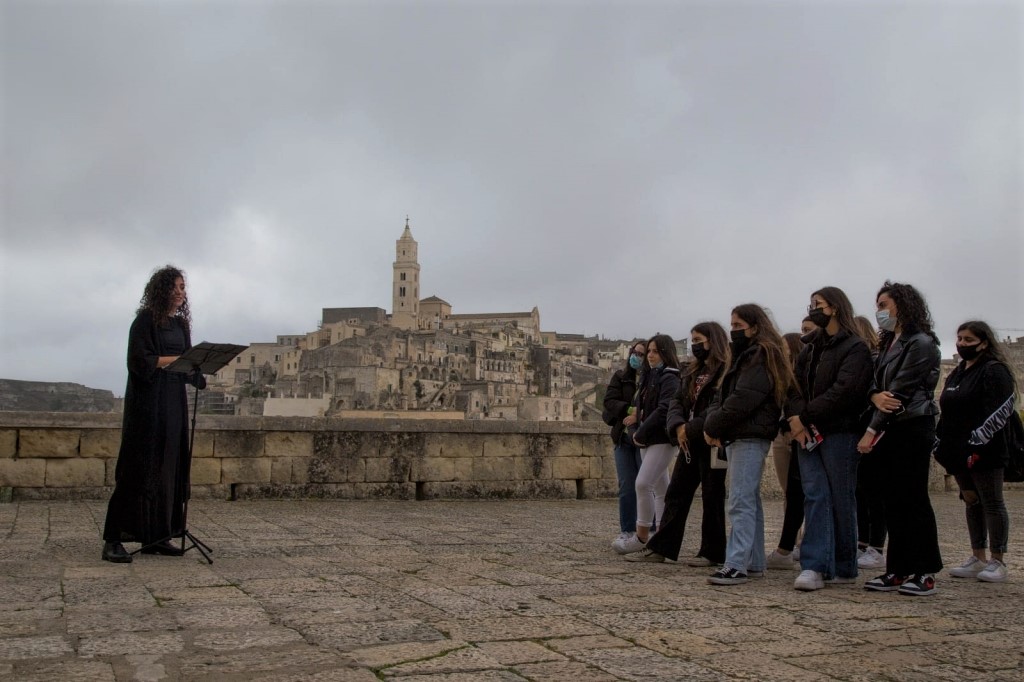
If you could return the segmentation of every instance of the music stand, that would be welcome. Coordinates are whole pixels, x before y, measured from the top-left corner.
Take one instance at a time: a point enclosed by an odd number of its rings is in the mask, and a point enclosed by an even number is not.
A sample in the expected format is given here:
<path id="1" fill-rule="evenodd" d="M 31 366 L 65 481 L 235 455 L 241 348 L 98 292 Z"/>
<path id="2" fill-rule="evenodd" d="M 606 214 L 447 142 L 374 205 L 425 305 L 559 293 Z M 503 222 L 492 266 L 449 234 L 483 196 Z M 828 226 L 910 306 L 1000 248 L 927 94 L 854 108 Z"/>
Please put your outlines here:
<path id="1" fill-rule="evenodd" d="M 246 346 L 203 342 L 190 348 L 173 362 L 162 369 L 166 371 L 184 374 L 196 374 L 213 375 L 229 364 L 238 354 L 245 350 Z M 179 470 L 179 474 L 183 479 L 184 489 L 181 530 L 154 542 L 147 544 L 131 553 L 134 554 L 148 548 L 181 537 L 182 554 L 194 548 L 206 559 L 209 564 L 213 563 L 210 555 L 214 550 L 197 538 L 188 530 L 187 517 L 190 494 L 190 474 L 195 432 L 199 388 L 196 383 L 195 387 L 189 444 L 186 460 Z M 186 548 L 186 539 L 192 543 Z"/>

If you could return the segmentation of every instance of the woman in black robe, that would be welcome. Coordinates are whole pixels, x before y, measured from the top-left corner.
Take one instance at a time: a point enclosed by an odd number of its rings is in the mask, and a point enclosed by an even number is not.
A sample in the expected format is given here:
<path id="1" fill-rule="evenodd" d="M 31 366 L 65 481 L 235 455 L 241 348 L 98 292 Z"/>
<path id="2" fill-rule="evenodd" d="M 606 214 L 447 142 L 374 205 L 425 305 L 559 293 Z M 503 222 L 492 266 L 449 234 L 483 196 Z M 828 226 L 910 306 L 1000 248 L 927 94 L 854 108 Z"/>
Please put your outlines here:
<path id="1" fill-rule="evenodd" d="M 190 333 L 191 322 L 183 273 L 173 266 L 166 266 L 153 274 L 146 287 L 129 334 L 127 364 L 129 372 L 125 394 L 122 439 L 115 472 L 115 488 L 108 505 L 104 533 L 103 560 L 121 563 L 131 562 L 132 558 L 121 543 L 125 541 L 142 543 L 144 553 L 181 556 L 183 550 L 170 544 L 167 538 L 182 533 L 183 506 L 189 492 L 188 436 L 186 383 L 198 383 L 201 389 L 206 383 L 201 374 L 192 376 L 163 370 L 191 346 Z"/>

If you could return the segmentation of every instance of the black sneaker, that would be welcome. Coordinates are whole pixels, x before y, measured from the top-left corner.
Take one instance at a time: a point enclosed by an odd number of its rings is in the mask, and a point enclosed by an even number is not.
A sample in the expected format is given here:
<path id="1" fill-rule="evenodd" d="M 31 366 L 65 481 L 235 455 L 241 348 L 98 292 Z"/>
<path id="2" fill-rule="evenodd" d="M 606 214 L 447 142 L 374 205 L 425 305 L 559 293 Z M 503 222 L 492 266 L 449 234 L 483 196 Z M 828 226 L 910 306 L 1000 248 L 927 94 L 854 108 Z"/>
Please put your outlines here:
<path id="1" fill-rule="evenodd" d="M 749 580 L 746 573 L 741 572 L 733 568 L 723 567 L 707 578 L 708 583 L 714 585 L 733 585 L 745 583 Z"/>
<path id="2" fill-rule="evenodd" d="M 872 591 L 888 592 L 891 591 L 898 591 L 907 579 L 906 577 L 898 576 L 892 573 L 879 576 L 864 583 L 864 589 Z"/>
<path id="3" fill-rule="evenodd" d="M 925 596 L 933 594 L 937 591 L 934 578 L 931 574 L 914 575 L 907 579 L 898 589 L 899 594 L 917 596 Z"/>

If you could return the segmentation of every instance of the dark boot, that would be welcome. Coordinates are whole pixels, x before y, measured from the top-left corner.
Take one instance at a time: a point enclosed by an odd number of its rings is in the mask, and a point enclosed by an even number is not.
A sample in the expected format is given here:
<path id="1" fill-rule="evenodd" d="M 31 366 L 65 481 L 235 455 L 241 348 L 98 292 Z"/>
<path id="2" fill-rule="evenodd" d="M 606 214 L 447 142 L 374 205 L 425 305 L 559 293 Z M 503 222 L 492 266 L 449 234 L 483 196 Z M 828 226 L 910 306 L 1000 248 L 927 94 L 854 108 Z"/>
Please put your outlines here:
<path id="1" fill-rule="evenodd" d="M 132 563 L 132 555 L 128 553 L 120 542 L 104 542 L 102 553 L 102 560 L 117 563 Z"/>
<path id="2" fill-rule="evenodd" d="M 172 545 L 169 540 L 143 547 L 140 553 L 147 554 L 153 554 L 169 556 L 182 556 L 184 553 L 181 547 Z"/>

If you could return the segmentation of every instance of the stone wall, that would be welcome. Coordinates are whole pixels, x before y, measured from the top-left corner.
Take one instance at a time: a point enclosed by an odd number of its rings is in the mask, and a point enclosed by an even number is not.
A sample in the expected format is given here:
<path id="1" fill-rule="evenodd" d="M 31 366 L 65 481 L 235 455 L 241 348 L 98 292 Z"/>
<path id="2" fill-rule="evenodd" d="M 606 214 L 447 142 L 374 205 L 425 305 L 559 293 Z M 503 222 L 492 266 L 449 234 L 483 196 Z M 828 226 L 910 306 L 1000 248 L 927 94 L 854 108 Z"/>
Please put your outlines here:
<path id="1" fill-rule="evenodd" d="M 614 497 L 617 487 L 612 445 L 604 424 L 591 423 L 323 418 L 198 416 L 192 466 L 193 497 L 242 498 L 386 498 L 409 499 L 464 498 L 543 498 Z M 120 441 L 120 414 L 0 412 L 0 491 L 9 499 L 103 499 L 111 493 Z M 780 495 L 773 465 L 769 457 L 761 487 L 766 496 Z M 941 471 L 933 465 L 932 490 L 947 489 Z"/>
<path id="2" fill-rule="evenodd" d="M 301 498 L 327 497 L 357 499 L 381 497 L 405 499 L 463 498 L 567 498 L 612 496 L 617 488 L 611 444 L 602 425 L 485 421 L 199 416 L 197 420 L 192 467 L 192 496 L 232 498 L 262 497 Z M 120 439 L 120 414 L 0 413 L 0 488 L 9 488 L 14 499 L 67 498 L 103 498 L 110 494 Z"/>

